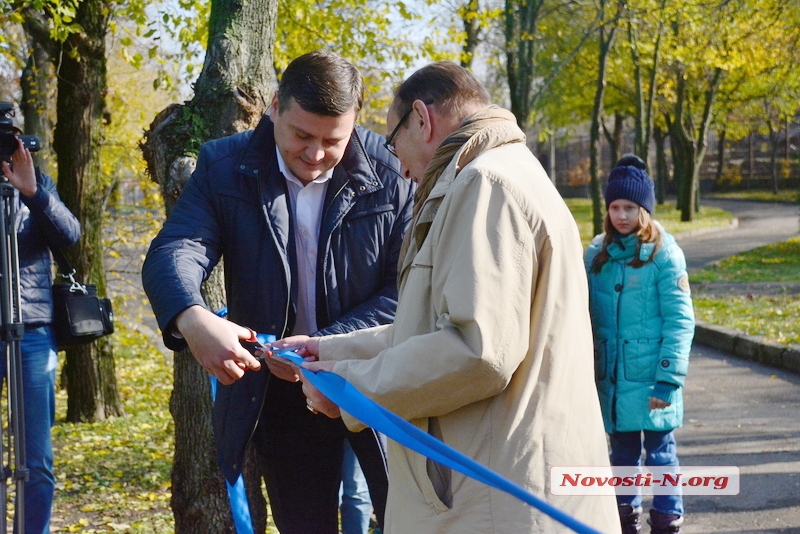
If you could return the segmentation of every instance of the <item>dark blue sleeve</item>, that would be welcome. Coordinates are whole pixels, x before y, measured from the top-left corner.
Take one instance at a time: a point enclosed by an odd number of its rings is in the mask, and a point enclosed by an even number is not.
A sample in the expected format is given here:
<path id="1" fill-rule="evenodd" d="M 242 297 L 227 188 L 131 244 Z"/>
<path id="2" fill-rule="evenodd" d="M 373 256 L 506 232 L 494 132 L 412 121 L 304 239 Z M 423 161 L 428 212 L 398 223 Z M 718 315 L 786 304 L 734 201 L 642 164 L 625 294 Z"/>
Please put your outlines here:
<path id="1" fill-rule="evenodd" d="M 199 305 L 206 307 L 201 291 L 201 286 L 221 257 L 220 228 L 214 213 L 214 194 L 210 187 L 207 150 L 203 148 L 199 157 L 196 168 L 160 232 L 152 242 L 142 268 L 142 282 L 163 335 L 165 345 L 172 350 L 183 350 L 186 341 L 172 336 L 172 324 L 177 315 L 190 306 Z"/>
<path id="2" fill-rule="evenodd" d="M 37 181 L 37 192 L 31 197 L 19 195 L 21 202 L 29 208 L 31 216 L 35 223 L 36 227 L 41 233 L 48 247 L 53 248 L 65 248 L 77 242 L 81 234 L 80 223 L 61 200 L 57 192 L 56 185 L 50 177 L 41 173 L 37 169 L 36 173 Z"/>

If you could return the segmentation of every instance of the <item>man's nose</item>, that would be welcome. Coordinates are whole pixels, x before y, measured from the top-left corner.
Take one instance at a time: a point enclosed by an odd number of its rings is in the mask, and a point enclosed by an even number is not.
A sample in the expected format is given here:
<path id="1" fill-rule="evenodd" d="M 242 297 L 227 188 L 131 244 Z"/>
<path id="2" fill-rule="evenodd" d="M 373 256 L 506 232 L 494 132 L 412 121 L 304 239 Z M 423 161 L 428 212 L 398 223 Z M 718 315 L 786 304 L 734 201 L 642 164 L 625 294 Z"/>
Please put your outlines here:
<path id="1" fill-rule="evenodd" d="M 325 158 L 325 152 L 321 145 L 317 143 L 312 143 L 306 148 L 305 152 L 308 159 L 313 162 L 318 162 Z"/>

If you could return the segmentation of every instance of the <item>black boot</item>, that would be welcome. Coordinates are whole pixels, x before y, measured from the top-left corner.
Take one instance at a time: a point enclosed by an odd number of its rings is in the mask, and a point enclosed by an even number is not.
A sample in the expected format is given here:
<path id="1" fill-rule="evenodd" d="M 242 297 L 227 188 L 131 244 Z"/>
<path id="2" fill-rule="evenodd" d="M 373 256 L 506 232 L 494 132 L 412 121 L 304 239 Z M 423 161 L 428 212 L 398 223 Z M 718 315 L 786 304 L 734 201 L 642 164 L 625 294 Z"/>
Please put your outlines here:
<path id="1" fill-rule="evenodd" d="M 617 506 L 620 519 L 622 531 L 622 534 L 640 534 L 642 523 L 641 513 L 642 515 L 642 507 L 633 508 L 632 505 L 622 504 Z"/>
<path id="2" fill-rule="evenodd" d="M 680 534 L 683 521 L 683 517 L 676 514 L 666 514 L 650 509 L 650 519 L 647 520 L 651 527 L 651 534 Z"/>

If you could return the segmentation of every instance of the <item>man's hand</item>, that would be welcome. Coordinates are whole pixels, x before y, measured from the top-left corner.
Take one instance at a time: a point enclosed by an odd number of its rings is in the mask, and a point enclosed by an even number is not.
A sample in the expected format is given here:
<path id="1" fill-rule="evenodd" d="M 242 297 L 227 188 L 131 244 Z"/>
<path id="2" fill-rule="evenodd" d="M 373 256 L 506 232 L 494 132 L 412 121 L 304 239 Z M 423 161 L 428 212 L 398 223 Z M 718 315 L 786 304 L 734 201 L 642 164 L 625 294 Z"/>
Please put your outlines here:
<path id="1" fill-rule="evenodd" d="M 301 374 L 301 379 L 303 382 L 302 389 L 307 398 L 307 406 L 313 411 L 322 413 L 331 418 L 337 418 L 341 417 L 341 412 L 338 406 L 331 401 L 324 395 Z M 331 372 L 336 362 L 332 361 L 318 361 L 314 362 L 307 362 L 303 364 L 302 369 L 315 372 L 320 371 L 326 371 Z"/>
<path id="2" fill-rule="evenodd" d="M 31 197 L 37 193 L 37 187 L 34 164 L 30 151 L 24 146 L 21 140 L 17 138 L 17 148 L 11 157 L 11 166 L 6 161 L 2 162 L 2 167 L 3 173 L 11 185 L 15 187 L 24 196 Z"/>
<path id="3" fill-rule="evenodd" d="M 229 385 L 243 376 L 247 369 L 259 370 L 262 365 L 239 343 L 240 339 L 250 339 L 252 331 L 218 316 L 200 306 L 195 305 L 188 308 L 179 314 L 175 321 L 175 327 L 185 339 L 192 353 L 200 365 L 224 385 Z"/>

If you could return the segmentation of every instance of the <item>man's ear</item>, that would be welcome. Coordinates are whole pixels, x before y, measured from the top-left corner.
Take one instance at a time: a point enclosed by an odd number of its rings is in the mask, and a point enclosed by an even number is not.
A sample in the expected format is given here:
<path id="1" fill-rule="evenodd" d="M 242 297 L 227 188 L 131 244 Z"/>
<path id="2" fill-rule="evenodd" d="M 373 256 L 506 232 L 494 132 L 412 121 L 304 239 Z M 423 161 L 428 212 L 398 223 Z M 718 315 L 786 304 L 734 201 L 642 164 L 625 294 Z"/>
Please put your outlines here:
<path id="1" fill-rule="evenodd" d="M 430 142 L 434 135 L 435 123 L 435 117 L 428 106 L 420 99 L 414 101 L 412 105 L 413 110 L 413 119 L 419 122 L 419 127 L 422 133 L 424 142 Z"/>
<path id="2" fill-rule="evenodd" d="M 272 118 L 273 118 L 277 115 L 279 107 L 278 98 L 278 94 L 277 89 L 273 94 L 272 99 L 269 105 L 267 110 L 267 114 Z"/>

